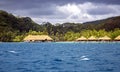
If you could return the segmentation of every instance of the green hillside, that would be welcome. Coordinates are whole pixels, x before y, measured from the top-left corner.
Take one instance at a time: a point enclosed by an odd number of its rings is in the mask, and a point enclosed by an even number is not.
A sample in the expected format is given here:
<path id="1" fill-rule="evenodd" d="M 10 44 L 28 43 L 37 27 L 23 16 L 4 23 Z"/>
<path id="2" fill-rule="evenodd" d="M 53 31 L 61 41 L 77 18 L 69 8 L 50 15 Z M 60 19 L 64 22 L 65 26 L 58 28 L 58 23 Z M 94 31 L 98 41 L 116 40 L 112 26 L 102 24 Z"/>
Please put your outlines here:
<path id="1" fill-rule="evenodd" d="M 84 24 L 88 24 L 86 25 L 90 24 L 94 25 L 92 24 L 97 25 L 95 24 L 99 25 L 97 24 L 102 24 L 102 27 L 101 25 L 100 29 L 104 29 L 108 31 L 113 30 L 116 28 L 120 28 L 120 16 L 115 16 L 117 17 L 113 17 L 101 20 L 94 21 L 82 23 Z M 99 28 L 99 26 L 97 27 Z"/>
<path id="2" fill-rule="evenodd" d="M 20 35 L 24 33 L 29 31 L 30 30 L 40 31 L 43 30 L 41 26 L 32 21 L 31 18 L 27 17 L 16 17 L 13 15 L 4 11 L 0 10 L 0 41 L 12 41 L 12 40 L 15 36 L 20 34 Z"/>
<path id="3" fill-rule="evenodd" d="M 120 26 L 120 16 L 108 18 L 107 19 L 99 20 L 90 22 L 82 23 L 84 24 L 78 23 L 70 23 L 56 24 L 54 25 L 48 22 L 42 24 L 38 24 L 31 20 L 31 18 L 27 17 L 17 17 L 9 13 L 8 13 L 5 11 L 0 10 L 0 41 L 8 42 L 9 41 L 22 41 L 25 36 L 29 34 L 47 34 L 51 36 L 54 40 L 61 41 L 66 41 L 70 40 L 68 41 L 74 40 L 82 35 L 88 37 L 92 35 L 99 36 L 103 36 L 103 34 L 101 33 L 107 34 L 112 38 L 113 38 L 120 34 L 119 30 Z"/>

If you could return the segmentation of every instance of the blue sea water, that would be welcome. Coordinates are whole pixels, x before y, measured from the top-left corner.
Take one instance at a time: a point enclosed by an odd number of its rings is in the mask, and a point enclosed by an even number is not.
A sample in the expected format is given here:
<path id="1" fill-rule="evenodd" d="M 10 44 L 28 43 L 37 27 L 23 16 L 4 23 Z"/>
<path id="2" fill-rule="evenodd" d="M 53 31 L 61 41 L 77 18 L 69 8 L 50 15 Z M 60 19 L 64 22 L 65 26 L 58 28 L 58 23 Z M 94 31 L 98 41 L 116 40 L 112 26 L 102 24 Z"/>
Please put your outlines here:
<path id="1" fill-rule="evenodd" d="M 60 42 L 42 43 L 29 43 L 21 42 L 19 43 L 0 43 L 0 72 L 120 72 L 120 42 L 103 42 L 105 43 L 99 42 Z"/>

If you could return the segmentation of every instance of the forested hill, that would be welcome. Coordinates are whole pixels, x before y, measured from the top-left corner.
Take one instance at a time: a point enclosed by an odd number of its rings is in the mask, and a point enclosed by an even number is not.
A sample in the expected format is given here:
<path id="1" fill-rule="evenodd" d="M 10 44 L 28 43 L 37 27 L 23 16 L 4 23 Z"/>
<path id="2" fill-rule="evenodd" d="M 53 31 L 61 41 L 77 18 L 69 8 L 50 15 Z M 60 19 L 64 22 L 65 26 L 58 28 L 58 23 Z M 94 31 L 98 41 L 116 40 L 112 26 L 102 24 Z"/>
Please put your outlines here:
<path id="1" fill-rule="evenodd" d="M 94 25 L 98 24 L 102 24 L 102 27 L 100 27 L 108 31 L 113 30 L 116 28 L 120 28 L 120 16 L 115 16 L 117 17 L 106 18 L 108 19 L 99 20 L 88 22 L 82 23 L 85 24 L 94 24 Z"/>
<path id="2" fill-rule="evenodd" d="M 41 28 L 40 25 L 37 24 L 30 19 L 32 18 L 26 17 L 15 17 L 15 16 L 4 11 L 0 10 L 0 32 L 3 32 L 14 31 L 24 32 L 28 32 L 30 30 L 34 30 L 38 31 L 36 30 L 40 31 Z"/>
<path id="3" fill-rule="evenodd" d="M 41 26 L 32 21 L 31 18 L 27 17 L 15 17 L 15 16 L 11 14 L 6 12 L 7 11 L 0 10 L 0 41 L 13 41 L 13 40 L 17 35 L 21 35 L 26 33 L 30 31 L 28 30 L 39 31 L 43 30 Z"/>
<path id="4" fill-rule="evenodd" d="M 85 24 L 100 24 L 108 22 L 110 20 L 114 21 L 112 20 L 117 21 L 119 21 L 120 23 L 120 16 L 115 16 L 117 17 L 112 17 L 105 19 L 93 21 L 87 22 L 82 23 Z"/>
<path id="5" fill-rule="evenodd" d="M 59 41 L 60 40 L 67 40 L 66 37 L 69 38 L 71 37 L 65 36 L 67 35 L 65 34 L 70 35 L 69 33 L 73 32 L 72 33 L 75 35 L 74 33 L 79 33 L 84 31 L 85 30 L 97 30 L 95 31 L 104 30 L 108 32 L 113 31 L 115 30 L 113 29 L 120 28 L 120 16 L 108 18 L 103 20 L 101 20 L 90 22 L 82 23 L 84 24 L 78 23 L 70 23 L 56 24 L 54 25 L 48 22 L 42 24 L 38 24 L 31 20 L 31 18 L 27 17 L 17 17 L 5 11 L 1 10 L 0 11 L 0 41 L 15 41 L 13 40 L 21 41 L 24 37 L 25 36 L 29 34 L 47 34 L 51 36 L 57 40 Z M 71 40 L 75 39 L 73 38 L 71 39 L 69 40 Z M 81 35 L 76 34 L 79 36 Z M 75 36 L 71 36 L 74 37 L 75 37 Z"/>

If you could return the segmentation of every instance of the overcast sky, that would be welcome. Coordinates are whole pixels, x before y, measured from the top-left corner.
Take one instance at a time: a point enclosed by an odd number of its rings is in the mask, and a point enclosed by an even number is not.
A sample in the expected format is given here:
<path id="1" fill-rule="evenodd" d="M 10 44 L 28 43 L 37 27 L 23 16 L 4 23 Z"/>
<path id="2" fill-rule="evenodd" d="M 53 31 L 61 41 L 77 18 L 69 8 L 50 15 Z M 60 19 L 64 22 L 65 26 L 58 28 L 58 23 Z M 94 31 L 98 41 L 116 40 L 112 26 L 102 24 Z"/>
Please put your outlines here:
<path id="1" fill-rule="evenodd" d="M 59 23 L 68 22 L 84 22 L 96 20 L 102 19 L 114 16 L 119 16 L 120 14 L 120 0 L 0 0 L 0 9 L 11 13 L 17 16 L 26 17 L 30 17 L 36 22 L 40 24 L 43 22 Z"/>

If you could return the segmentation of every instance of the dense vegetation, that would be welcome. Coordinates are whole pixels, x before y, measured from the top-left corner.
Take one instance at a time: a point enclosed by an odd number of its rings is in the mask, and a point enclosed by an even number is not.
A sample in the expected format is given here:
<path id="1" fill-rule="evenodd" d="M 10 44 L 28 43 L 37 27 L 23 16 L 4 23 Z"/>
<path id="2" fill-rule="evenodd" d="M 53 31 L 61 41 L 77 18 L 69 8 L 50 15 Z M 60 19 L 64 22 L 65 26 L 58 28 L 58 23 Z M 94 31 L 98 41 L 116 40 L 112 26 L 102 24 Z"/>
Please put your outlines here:
<path id="1" fill-rule="evenodd" d="M 46 34 L 50 35 L 54 40 L 59 41 L 71 41 L 76 39 L 81 36 L 89 37 L 93 35 L 94 36 L 99 37 L 107 35 L 113 39 L 114 38 L 119 35 L 120 35 L 120 16 L 116 17 L 114 17 L 102 20 L 95 21 L 91 22 L 83 23 L 84 24 L 78 23 L 70 23 L 56 24 L 54 25 L 48 22 L 47 22 L 40 24 L 40 25 L 32 21 L 31 18 L 27 17 L 16 17 L 13 15 L 4 11 L 0 10 L 0 41 L 5 41 L 3 42 L 12 41 L 22 41 L 25 36 L 29 34 L 40 34 L 38 35 Z"/>

